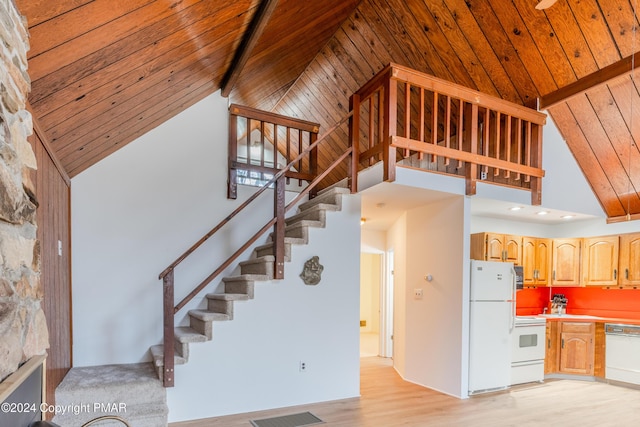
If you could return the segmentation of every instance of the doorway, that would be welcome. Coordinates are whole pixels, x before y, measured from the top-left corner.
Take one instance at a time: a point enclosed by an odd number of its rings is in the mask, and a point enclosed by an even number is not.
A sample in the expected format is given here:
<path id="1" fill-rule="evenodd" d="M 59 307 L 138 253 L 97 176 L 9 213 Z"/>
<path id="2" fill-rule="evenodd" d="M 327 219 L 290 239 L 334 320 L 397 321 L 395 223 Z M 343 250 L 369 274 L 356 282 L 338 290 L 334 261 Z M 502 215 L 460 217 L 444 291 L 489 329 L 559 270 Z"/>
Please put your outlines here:
<path id="1" fill-rule="evenodd" d="M 393 305 L 393 285 L 392 268 L 388 267 L 393 265 L 393 252 L 387 254 L 381 253 L 361 253 L 360 276 L 360 357 L 367 357 L 379 356 L 384 357 L 392 357 Z"/>

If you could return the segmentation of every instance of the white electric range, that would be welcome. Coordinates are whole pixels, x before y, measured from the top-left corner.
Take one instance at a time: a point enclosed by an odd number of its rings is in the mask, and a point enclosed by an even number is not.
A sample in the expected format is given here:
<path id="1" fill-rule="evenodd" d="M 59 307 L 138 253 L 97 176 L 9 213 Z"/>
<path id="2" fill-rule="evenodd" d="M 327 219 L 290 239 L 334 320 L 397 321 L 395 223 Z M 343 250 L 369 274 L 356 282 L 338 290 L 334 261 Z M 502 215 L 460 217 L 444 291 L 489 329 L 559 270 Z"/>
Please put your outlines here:
<path id="1" fill-rule="evenodd" d="M 542 382 L 544 379 L 545 339 L 546 329 L 546 319 L 542 317 L 532 316 L 516 316 L 511 339 L 512 345 L 511 370 L 511 385 L 520 384 L 531 382 Z"/>

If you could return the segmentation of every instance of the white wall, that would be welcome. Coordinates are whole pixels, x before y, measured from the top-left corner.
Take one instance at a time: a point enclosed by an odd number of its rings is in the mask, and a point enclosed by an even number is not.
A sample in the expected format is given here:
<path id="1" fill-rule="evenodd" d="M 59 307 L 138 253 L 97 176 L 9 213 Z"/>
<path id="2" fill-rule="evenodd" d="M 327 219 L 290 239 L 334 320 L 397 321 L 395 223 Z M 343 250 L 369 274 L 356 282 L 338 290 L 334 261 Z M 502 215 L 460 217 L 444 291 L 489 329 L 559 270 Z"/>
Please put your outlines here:
<path id="1" fill-rule="evenodd" d="M 162 341 L 162 285 L 157 275 L 181 253 L 256 190 L 241 186 L 238 201 L 226 200 L 226 149 L 228 130 L 227 100 L 216 93 L 125 147 L 73 179 L 72 193 L 74 364 L 79 366 L 149 361 L 148 347 Z M 328 213 L 328 229 L 311 231 L 311 246 L 296 247 L 291 264 L 286 264 L 286 281 L 259 284 L 254 300 L 236 305 L 235 320 L 215 326 L 214 341 L 192 346 L 191 361 L 176 371 L 176 387 L 169 392 L 170 420 L 175 421 L 355 396 L 359 386 L 358 345 L 360 226 L 360 196 L 349 196 L 341 213 Z M 237 223 L 204 247 L 202 253 L 176 270 L 176 299 L 183 296 L 267 221 L 273 212 L 272 195 L 268 190 L 255 209 L 233 221 Z M 322 284 L 315 287 L 304 286 L 298 276 L 305 260 L 317 254 L 325 268 Z M 201 295 L 178 314 L 177 323 L 186 323 L 186 310 L 205 305 Z M 297 368 L 301 359 L 307 362 L 310 370 L 302 376 Z M 202 295 L 220 286 L 218 279 Z"/>
<path id="2" fill-rule="evenodd" d="M 387 251 L 393 251 L 393 306 L 393 361 L 394 367 L 402 377 L 406 371 L 406 335 L 407 323 L 405 306 L 407 302 L 407 285 L 406 281 L 407 271 L 407 214 L 405 211 L 390 228 L 387 233 Z"/>
<path id="3" fill-rule="evenodd" d="M 463 275 L 468 262 L 465 258 L 465 200 L 462 196 L 433 203 L 407 212 L 407 229 L 406 306 L 406 364 L 405 379 L 451 395 L 461 397 L 461 385 L 466 369 L 463 358 L 466 326 L 463 321 L 467 309 L 464 296 Z M 422 299 L 415 298 L 416 289 L 421 289 L 423 293 Z M 424 279 L 429 274 L 433 279 L 430 283 Z"/>

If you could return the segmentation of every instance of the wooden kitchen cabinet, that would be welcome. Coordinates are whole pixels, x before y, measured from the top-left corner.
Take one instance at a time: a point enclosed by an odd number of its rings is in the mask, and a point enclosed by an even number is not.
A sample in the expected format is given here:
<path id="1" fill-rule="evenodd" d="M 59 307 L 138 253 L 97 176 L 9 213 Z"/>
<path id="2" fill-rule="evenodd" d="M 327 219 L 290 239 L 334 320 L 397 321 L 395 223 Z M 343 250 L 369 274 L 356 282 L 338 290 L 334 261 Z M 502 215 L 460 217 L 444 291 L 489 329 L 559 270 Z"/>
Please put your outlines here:
<path id="1" fill-rule="evenodd" d="M 545 375 L 559 372 L 558 371 L 558 363 L 559 355 L 558 350 L 559 346 L 558 343 L 559 339 L 558 332 L 558 326 L 559 322 L 551 321 L 547 321 L 546 326 L 546 345 L 545 354 L 544 371 Z"/>
<path id="2" fill-rule="evenodd" d="M 636 287 L 640 286 L 640 233 L 633 233 L 629 234 L 624 234 L 620 236 L 619 267 L 619 278 L 618 285 L 625 287 Z"/>
<path id="3" fill-rule="evenodd" d="M 471 259 L 480 260 L 502 262 L 511 262 L 515 265 L 521 265 L 522 259 L 522 236 L 509 235 L 494 233 L 476 233 L 471 235 Z"/>
<path id="4" fill-rule="evenodd" d="M 572 322 L 561 322 L 560 326 L 559 373 L 579 375 L 594 375 L 594 352 L 595 324 L 591 322 L 590 323 Z"/>
<path id="5" fill-rule="evenodd" d="M 551 286 L 580 286 L 581 256 L 581 252 L 582 238 L 568 238 L 566 239 L 552 239 L 552 269 Z"/>
<path id="6" fill-rule="evenodd" d="M 618 286 L 618 278 L 619 235 L 614 236 L 592 237 L 583 239 L 582 257 L 582 281 L 584 286 Z"/>
<path id="7" fill-rule="evenodd" d="M 525 287 L 532 286 L 549 286 L 549 268 L 551 252 L 551 240 L 549 239 L 526 237 L 522 237 L 522 252 L 523 282 Z"/>

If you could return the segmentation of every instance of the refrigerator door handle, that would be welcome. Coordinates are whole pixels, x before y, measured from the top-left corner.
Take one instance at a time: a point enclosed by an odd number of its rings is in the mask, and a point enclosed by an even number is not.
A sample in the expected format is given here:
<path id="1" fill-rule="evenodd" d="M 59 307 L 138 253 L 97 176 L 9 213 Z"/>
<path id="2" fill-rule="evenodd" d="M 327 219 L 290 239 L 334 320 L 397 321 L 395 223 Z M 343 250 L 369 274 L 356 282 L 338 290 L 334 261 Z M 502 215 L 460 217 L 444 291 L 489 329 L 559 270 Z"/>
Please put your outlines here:
<path id="1" fill-rule="evenodd" d="M 512 268 L 511 271 L 512 286 L 511 307 L 510 330 L 511 333 L 515 327 L 516 307 L 516 291 L 517 287 L 516 280 L 516 272 L 514 268 Z"/>

